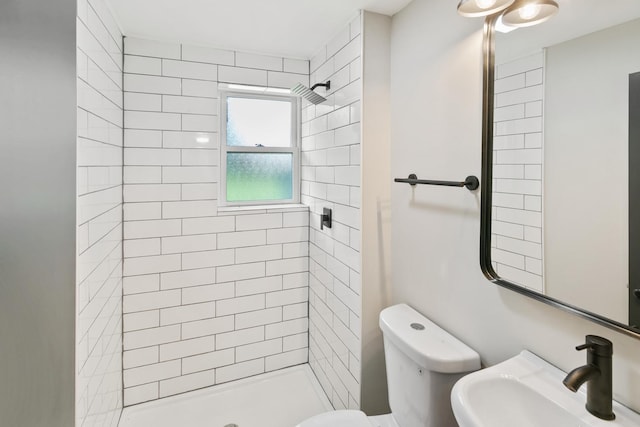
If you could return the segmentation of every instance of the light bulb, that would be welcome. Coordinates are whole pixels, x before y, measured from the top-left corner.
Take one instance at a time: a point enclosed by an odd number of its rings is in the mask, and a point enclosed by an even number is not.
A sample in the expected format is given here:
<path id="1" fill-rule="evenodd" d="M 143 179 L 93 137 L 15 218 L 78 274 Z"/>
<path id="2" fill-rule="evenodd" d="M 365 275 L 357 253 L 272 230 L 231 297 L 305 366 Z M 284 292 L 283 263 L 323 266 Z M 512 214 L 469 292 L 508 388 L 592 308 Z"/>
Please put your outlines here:
<path id="1" fill-rule="evenodd" d="M 541 6 L 537 4 L 528 4 L 517 10 L 521 19 L 526 20 L 530 20 L 534 18 L 539 14 L 541 10 Z"/>
<path id="2" fill-rule="evenodd" d="M 497 1 L 498 0 L 475 0 L 476 3 L 479 8 L 484 9 L 488 9 L 495 5 Z"/>

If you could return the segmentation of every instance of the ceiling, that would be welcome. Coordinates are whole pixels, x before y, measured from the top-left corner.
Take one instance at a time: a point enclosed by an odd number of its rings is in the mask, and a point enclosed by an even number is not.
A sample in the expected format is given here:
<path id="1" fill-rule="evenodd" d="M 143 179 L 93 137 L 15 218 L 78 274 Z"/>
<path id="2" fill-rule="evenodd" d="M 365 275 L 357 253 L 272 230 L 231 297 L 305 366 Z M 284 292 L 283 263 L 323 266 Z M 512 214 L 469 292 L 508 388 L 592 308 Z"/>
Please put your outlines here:
<path id="1" fill-rule="evenodd" d="M 125 35 L 150 38 L 159 40 L 176 41 L 244 51 L 274 54 L 299 58 L 309 58 L 356 15 L 359 8 L 391 16 L 406 6 L 412 0 L 106 0 L 110 5 Z"/>

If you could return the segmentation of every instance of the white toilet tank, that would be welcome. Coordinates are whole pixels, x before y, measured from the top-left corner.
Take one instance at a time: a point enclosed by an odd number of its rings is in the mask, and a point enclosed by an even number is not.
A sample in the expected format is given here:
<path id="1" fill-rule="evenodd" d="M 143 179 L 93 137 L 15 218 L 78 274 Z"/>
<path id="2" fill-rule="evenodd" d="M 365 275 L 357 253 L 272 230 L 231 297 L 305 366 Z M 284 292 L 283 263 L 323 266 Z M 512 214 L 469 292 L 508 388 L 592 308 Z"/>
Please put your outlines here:
<path id="1" fill-rule="evenodd" d="M 383 332 L 388 388 L 388 395 L 392 414 L 400 427 L 457 427 L 451 408 L 450 395 L 454 383 L 466 373 L 480 369 L 480 358 L 476 352 L 407 305 L 401 304 L 384 309 L 380 314 L 379 325 Z"/>

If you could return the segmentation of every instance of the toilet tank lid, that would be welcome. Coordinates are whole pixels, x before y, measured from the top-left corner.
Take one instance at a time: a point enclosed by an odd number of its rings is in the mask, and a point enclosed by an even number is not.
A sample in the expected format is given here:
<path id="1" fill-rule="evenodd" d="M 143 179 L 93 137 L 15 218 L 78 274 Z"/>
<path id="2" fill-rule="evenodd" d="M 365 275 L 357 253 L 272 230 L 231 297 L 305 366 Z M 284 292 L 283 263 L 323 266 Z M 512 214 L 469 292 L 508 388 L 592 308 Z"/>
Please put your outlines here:
<path id="1" fill-rule="evenodd" d="M 480 357 L 476 352 L 406 304 L 398 304 L 385 309 L 380 313 L 379 324 L 385 338 L 389 340 L 421 367 L 431 371 L 443 373 L 462 373 L 480 369 Z"/>

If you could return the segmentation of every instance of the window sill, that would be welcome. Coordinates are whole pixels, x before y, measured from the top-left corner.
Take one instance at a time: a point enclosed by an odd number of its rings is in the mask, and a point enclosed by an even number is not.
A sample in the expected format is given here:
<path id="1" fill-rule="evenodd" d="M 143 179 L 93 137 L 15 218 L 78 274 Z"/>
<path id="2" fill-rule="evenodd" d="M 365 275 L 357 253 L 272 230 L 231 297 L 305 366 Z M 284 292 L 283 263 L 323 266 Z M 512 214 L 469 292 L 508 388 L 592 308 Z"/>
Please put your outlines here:
<path id="1" fill-rule="evenodd" d="M 218 207 L 218 212 L 221 213 L 245 212 L 252 211 L 260 211 L 291 210 L 300 210 L 309 209 L 309 206 L 302 204 L 272 204 L 270 205 L 258 205 L 236 206 L 228 206 Z"/>

